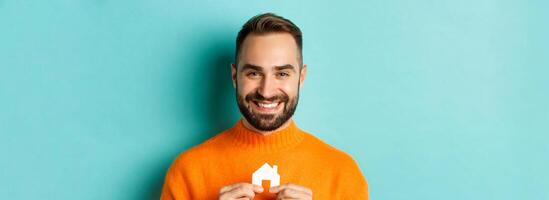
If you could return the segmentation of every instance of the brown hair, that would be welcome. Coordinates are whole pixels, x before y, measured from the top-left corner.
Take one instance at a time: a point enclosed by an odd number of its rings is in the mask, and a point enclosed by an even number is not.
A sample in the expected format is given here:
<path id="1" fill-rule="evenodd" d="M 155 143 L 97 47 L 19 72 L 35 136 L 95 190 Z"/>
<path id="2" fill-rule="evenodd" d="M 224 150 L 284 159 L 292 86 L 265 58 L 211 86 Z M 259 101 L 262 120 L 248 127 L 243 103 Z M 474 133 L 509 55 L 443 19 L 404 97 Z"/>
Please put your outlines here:
<path id="1" fill-rule="evenodd" d="M 240 30 L 236 39 L 236 43 L 235 64 L 239 63 L 238 62 L 239 56 L 242 44 L 247 36 L 252 33 L 256 34 L 279 33 L 287 33 L 291 34 L 295 41 L 299 50 L 299 55 L 300 67 L 302 64 L 302 33 L 300 29 L 294 23 L 289 20 L 275 14 L 271 13 L 265 13 L 254 16 L 250 19 L 243 25 L 241 30 Z"/>

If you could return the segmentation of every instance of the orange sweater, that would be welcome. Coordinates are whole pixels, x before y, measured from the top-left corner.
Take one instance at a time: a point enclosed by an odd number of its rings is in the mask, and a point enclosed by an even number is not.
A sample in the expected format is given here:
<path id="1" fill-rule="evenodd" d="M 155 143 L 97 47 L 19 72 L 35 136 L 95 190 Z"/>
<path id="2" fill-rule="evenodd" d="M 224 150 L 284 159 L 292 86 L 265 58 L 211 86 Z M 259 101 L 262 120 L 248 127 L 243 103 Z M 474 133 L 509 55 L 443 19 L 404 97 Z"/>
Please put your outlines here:
<path id="1" fill-rule="evenodd" d="M 206 199 L 218 199 L 220 187 L 239 182 L 245 182 L 252 183 L 252 174 L 266 163 L 279 174 L 280 185 L 290 182 L 313 190 L 313 199 L 317 200 L 360 199 L 368 199 L 367 183 L 358 166 L 351 156 L 325 143 L 314 136 L 299 129 L 293 121 L 284 129 L 265 136 L 244 127 L 242 118 L 233 127 L 182 153 L 178 156 L 170 167 L 166 175 L 162 193 L 161 200 Z M 263 179 L 262 184 L 265 192 L 257 194 L 254 199 L 276 199 L 275 194 L 268 193 L 269 181 Z"/>

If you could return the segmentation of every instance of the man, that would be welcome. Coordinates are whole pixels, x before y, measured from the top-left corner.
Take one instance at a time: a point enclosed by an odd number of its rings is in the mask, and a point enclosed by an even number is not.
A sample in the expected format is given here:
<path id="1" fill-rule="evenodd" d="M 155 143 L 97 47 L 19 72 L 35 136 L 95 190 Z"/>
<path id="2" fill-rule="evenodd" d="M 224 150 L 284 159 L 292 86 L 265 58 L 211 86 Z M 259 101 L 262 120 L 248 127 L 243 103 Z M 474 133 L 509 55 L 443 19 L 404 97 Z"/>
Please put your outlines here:
<path id="1" fill-rule="evenodd" d="M 302 200 L 319 199 L 368 199 L 367 183 L 358 166 L 351 156 L 330 146 L 312 135 L 299 129 L 291 118 L 298 103 L 299 91 L 306 77 L 307 67 L 302 61 L 302 34 L 299 28 L 290 21 L 274 14 L 266 13 L 252 18 L 244 24 L 237 37 L 235 63 L 231 65 L 232 81 L 236 90 L 237 104 L 243 116 L 233 127 L 180 154 L 167 172 L 161 199 L 220 199 L 224 200 L 243 199 L 298 199 Z"/>

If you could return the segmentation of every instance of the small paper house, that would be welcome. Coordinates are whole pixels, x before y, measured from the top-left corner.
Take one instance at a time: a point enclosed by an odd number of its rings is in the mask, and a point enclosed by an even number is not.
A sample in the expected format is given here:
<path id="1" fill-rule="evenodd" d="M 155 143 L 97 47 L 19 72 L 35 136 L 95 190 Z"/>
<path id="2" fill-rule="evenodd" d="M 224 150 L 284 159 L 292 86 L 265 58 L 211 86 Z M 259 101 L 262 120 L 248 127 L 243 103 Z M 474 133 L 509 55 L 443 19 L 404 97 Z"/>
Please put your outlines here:
<path id="1" fill-rule="evenodd" d="M 252 184 L 262 186 L 262 181 L 265 180 L 269 180 L 270 182 L 270 187 L 277 186 L 280 184 L 280 176 L 277 172 L 277 165 L 273 165 L 272 169 L 269 164 L 266 163 L 263 165 L 253 173 L 252 178 Z"/>

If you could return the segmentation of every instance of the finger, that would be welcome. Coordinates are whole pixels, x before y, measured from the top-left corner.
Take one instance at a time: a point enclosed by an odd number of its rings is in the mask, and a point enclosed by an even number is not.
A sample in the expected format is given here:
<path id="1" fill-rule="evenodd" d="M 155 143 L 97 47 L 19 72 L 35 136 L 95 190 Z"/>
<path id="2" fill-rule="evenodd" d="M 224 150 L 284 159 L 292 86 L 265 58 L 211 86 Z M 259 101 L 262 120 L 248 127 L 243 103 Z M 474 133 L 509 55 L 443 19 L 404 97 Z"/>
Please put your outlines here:
<path id="1" fill-rule="evenodd" d="M 269 192 L 273 193 L 277 193 L 286 188 L 290 188 L 299 191 L 304 192 L 304 193 L 312 195 L 312 191 L 308 188 L 306 188 L 306 187 L 291 183 L 287 183 L 285 184 L 273 187 L 272 186 L 269 190 Z"/>
<path id="2" fill-rule="evenodd" d="M 244 183 L 237 183 L 229 185 L 223 187 L 220 189 L 220 193 L 224 193 L 233 189 L 237 187 L 242 185 Z"/>
<path id="3" fill-rule="evenodd" d="M 261 186 L 249 183 L 238 183 L 240 184 L 236 187 L 243 187 L 249 190 L 251 190 L 255 192 L 259 193 L 263 192 L 263 187 Z"/>
<path id="4" fill-rule="evenodd" d="M 231 199 L 236 198 L 246 198 L 253 199 L 253 198 L 255 195 L 254 191 L 253 191 L 251 186 L 245 186 L 243 185 L 242 187 L 238 187 L 234 188 L 226 193 L 225 194 L 227 195 L 222 195 Z"/>
<path id="5" fill-rule="evenodd" d="M 262 193 L 264 190 L 263 186 L 261 186 L 253 184 L 253 191 L 257 193 Z"/>
<path id="6" fill-rule="evenodd" d="M 303 200 L 308 199 L 312 199 L 312 197 L 310 194 L 290 188 L 286 188 L 282 190 L 277 194 L 277 199 L 299 199 Z"/>
<path id="7" fill-rule="evenodd" d="M 264 190 L 262 186 L 260 186 L 248 183 L 239 183 L 226 188 L 231 188 L 232 186 L 232 189 L 231 189 L 220 195 L 220 196 L 224 196 L 233 198 L 240 197 L 244 197 L 253 198 L 255 195 L 255 193 L 260 193 Z"/>
<path id="8" fill-rule="evenodd" d="M 220 193 L 224 193 L 233 190 L 234 188 L 241 187 L 246 187 L 251 188 L 255 191 L 262 192 L 263 188 L 262 186 L 259 186 L 248 183 L 242 182 L 233 184 L 223 187 L 220 189 Z"/>

